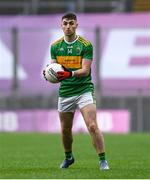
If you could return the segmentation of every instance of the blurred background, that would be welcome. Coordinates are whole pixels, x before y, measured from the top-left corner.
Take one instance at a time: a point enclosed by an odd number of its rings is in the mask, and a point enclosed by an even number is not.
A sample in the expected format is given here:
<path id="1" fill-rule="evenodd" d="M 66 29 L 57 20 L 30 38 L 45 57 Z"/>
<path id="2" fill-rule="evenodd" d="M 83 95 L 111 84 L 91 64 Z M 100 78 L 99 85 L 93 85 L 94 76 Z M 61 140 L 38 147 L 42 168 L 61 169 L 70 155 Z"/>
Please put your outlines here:
<path id="1" fill-rule="evenodd" d="M 59 84 L 51 84 L 45 81 L 42 75 L 43 68 L 49 63 L 50 57 L 50 44 L 63 35 L 60 28 L 61 16 L 67 12 L 74 12 L 77 14 L 79 23 L 78 34 L 91 41 L 94 46 L 94 58 L 92 68 L 92 73 L 96 91 L 98 112 L 97 113 L 99 123 L 103 132 L 112 133 L 146 132 L 150 130 L 150 123 L 149 119 L 150 109 L 150 0 L 0 0 L 0 131 L 7 132 L 59 132 L 60 128 L 57 110 L 57 100 Z M 74 122 L 74 132 L 85 132 L 87 131 L 80 113 L 77 110 Z"/>

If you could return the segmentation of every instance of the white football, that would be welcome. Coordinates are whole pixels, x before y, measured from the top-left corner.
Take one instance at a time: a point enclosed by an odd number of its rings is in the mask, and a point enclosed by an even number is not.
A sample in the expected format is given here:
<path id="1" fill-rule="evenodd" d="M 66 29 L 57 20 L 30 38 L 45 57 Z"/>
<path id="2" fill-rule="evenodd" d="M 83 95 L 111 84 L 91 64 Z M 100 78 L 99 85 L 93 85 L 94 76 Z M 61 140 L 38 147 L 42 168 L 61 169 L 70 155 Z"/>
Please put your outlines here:
<path id="1" fill-rule="evenodd" d="M 53 63 L 48 65 L 47 66 L 45 70 L 45 76 L 48 81 L 52 83 L 58 83 L 59 82 L 57 78 L 57 72 L 60 71 L 64 71 L 64 70 L 62 66 L 63 65 L 61 65 L 57 63 Z"/>

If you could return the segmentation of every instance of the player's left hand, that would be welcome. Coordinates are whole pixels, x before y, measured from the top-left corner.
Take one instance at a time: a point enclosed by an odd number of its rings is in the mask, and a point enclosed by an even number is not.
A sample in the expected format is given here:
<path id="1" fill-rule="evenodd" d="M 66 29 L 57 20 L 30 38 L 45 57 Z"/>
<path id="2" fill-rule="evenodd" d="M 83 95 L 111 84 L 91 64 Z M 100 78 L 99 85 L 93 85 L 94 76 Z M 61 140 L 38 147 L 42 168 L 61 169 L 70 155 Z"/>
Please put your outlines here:
<path id="1" fill-rule="evenodd" d="M 68 78 L 72 76 L 72 71 L 71 71 L 63 66 L 64 70 L 65 71 L 58 71 L 57 74 L 57 78 L 60 82 L 61 81 Z"/>
<path id="2" fill-rule="evenodd" d="M 45 74 L 45 70 L 43 70 L 43 77 L 44 77 L 46 81 L 48 81 Z M 47 63 L 46 67 L 49 66 Z"/>
<path id="3" fill-rule="evenodd" d="M 45 70 L 43 70 L 43 76 L 46 81 L 48 81 L 45 74 Z"/>

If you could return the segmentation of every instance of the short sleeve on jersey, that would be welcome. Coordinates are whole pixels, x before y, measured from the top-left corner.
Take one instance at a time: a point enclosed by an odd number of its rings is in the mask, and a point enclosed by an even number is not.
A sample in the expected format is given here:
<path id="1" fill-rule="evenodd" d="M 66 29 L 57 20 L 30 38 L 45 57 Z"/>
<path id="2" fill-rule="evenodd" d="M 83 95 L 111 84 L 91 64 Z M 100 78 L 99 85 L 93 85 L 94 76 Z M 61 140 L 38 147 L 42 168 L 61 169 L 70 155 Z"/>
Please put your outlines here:
<path id="1" fill-rule="evenodd" d="M 90 44 L 86 46 L 85 47 L 83 55 L 83 58 L 86 59 L 92 60 L 93 58 L 93 48 L 92 44 Z"/>

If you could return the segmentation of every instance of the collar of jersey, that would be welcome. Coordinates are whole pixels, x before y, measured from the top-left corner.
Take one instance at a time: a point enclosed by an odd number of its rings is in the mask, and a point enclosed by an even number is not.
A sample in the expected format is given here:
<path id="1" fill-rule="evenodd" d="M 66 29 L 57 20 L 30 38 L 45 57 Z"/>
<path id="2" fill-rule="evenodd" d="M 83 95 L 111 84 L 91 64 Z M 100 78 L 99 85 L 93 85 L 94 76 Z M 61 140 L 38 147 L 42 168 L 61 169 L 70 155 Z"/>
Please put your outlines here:
<path id="1" fill-rule="evenodd" d="M 74 41 L 70 42 L 66 41 L 65 38 L 64 36 L 64 41 L 68 44 L 72 44 L 78 40 L 79 36 L 77 34 L 77 37 Z"/>

